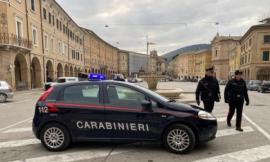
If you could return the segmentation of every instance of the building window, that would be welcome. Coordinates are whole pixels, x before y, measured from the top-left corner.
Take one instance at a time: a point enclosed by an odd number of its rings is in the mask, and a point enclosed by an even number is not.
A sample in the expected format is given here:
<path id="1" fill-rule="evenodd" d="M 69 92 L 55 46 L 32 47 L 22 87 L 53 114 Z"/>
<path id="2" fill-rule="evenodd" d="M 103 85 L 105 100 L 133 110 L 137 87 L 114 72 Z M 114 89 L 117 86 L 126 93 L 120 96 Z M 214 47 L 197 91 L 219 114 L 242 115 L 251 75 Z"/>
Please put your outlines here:
<path id="1" fill-rule="evenodd" d="M 62 43 L 62 54 L 65 54 L 65 45 L 66 44 Z"/>
<path id="2" fill-rule="evenodd" d="M 52 19 L 52 23 L 54 27 L 55 24 L 55 19 L 53 14 Z"/>
<path id="3" fill-rule="evenodd" d="M 53 23 L 52 22 L 52 16 L 50 12 L 49 14 L 49 24 Z"/>
<path id="4" fill-rule="evenodd" d="M 62 53 L 61 49 L 62 50 L 61 42 L 58 42 L 59 55 L 60 54 Z"/>
<path id="5" fill-rule="evenodd" d="M 270 43 L 270 35 L 265 35 L 264 38 L 264 43 Z"/>
<path id="6" fill-rule="evenodd" d="M 34 11 L 35 11 L 35 0 L 31 0 L 31 10 Z"/>
<path id="7" fill-rule="evenodd" d="M 22 27 L 22 21 L 18 19 L 20 18 L 16 18 L 16 35 L 19 37 L 23 37 L 23 35 L 22 30 L 23 32 Z"/>
<path id="8" fill-rule="evenodd" d="M 263 61 L 269 61 L 269 51 L 264 51 L 263 54 Z"/>
<path id="9" fill-rule="evenodd" d="M 48 49 L 48 36 L 46 35 L 44 35 L 44 48 L 47 49 Z"/>
<path id="10" fill-rule="evenodd" d="M 51 51 L 55 52 L 54 51 L 54 40 L 55 39 L 51 38 Z"/>
<path id="11" fill-rule="evenodd" d="M 218 54 L 218 50 L 216 50 L 215 53 L 216 57 Z"/>
<path id="12" fill-rule="evenodd" d="M 75 59 L 75 50 L 72 50 L 72 59 Z"/>
<path id="13" fill-rule="evenodd" d="M 57 19 L 56 21 L 57 29 L 59 29 L 59 20 Z"/>
<path id="14" fill-rule="evenodd" d="M 47 15 L 46 10 L 47 9 L 43 8 L 43 17 L 46 21 L 47 18 Z"/>
<path id="15" fill-rule="evenodd" d="M 60 26 L 60 31 L 62 31 L 62 24 L 61 20 L 59 24 Z"/>
<path id="16" fill-rule="evenodd" d="M 66 27 L 67 26 L 63 25 L 63 33 L 67 32 L 66 31 Z"/>
<path id="17" fill-rule="evenodd" d="M 249 41 L 249 45 L 250 47 L 252 43 L 252 39 L 250 37 Z"/>
<path id="18" fill-rule="evenodd" d="M 33 45 L 36 46 L 37 46 L 38 42 L 37 41 L 37 30 L 34 26 L 32 29 L 32 37 Z"/>

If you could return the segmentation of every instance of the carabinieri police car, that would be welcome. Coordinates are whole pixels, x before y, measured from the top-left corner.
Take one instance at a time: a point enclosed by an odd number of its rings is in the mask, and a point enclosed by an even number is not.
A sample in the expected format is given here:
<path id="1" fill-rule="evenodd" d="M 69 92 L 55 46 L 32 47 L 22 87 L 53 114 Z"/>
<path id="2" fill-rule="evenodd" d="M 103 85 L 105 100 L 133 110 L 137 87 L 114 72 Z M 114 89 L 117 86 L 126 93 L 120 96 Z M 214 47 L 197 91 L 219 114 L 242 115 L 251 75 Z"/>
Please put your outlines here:
<path id="1" fill-rule="evenodd" d="M 127 142 L 150 141 L 161 141 L 168 150 L 175 153 L 187 153 L 193 149 L 196 144 L 209 141 L 215 138 L 217 130 L 217 122 L 215 117 L 208 113 L 197 107 L 184 104 L 167 99 L 152 91 L 134 84 L 114 81 L 103 80 L 101 81 L 87 81 L 83 82 L 59 84 L 52 87 L 43 94 L 39 99 L 36 105 L 35 114 L 33 120 L 33 131 L 36 137 L 41 140 L 42 144 L 50 151 L 61 151 L 66 149 L 72 142 L 85 141 L 106 141 Z"/>

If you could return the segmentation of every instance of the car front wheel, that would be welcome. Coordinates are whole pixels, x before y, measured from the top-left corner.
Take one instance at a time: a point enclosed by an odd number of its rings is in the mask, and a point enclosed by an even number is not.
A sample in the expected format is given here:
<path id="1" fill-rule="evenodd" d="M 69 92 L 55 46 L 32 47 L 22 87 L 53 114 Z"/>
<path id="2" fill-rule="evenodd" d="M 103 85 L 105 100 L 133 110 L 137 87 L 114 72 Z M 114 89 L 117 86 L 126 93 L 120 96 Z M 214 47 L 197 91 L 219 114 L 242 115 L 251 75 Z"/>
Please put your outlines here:
<path id="1" fill-rule="evenodd" d="M 177 124 L 170 127 L 164 132 L 163 139 L 163 144 L 166 148 L 168 150 L 171 152 L 179 154 L 184 154 L 190 152 L 195 146 L 196 141 L 194 132 L 188 127 L 184 125 L 180 124 Z"/>
<path id="2" fill-rule="evenodd" d="M 0 94 L 0 103 L 2 103 L 6 102 L 7 98 L 8 97 L 4 94 Z"/>
<path id="3" fill-rule="evenodd" d="M 65 127 L 61 125 L 56 123 L 51 123 L 53 124 L 49 124 L 44 127 L 41 132 L 41 136 L 40 136 L 42 144 L 50 151 L 62 151 L 66 149 L 70 144 L 71 143 L 71 139 L 68 131 Z"/>

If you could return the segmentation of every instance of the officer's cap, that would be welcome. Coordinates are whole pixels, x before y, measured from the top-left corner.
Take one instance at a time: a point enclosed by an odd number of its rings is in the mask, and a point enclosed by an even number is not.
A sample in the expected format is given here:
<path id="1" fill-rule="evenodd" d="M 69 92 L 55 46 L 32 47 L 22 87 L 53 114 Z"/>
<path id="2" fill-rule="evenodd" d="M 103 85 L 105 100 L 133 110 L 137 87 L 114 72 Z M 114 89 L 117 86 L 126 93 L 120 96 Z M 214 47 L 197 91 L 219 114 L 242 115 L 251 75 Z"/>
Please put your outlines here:
<path id="1" fill-rule="evenodd" d="M 236 70 L 235 73 L 235 75 L 242 75 L 242 71 L 238 70 Z"/>

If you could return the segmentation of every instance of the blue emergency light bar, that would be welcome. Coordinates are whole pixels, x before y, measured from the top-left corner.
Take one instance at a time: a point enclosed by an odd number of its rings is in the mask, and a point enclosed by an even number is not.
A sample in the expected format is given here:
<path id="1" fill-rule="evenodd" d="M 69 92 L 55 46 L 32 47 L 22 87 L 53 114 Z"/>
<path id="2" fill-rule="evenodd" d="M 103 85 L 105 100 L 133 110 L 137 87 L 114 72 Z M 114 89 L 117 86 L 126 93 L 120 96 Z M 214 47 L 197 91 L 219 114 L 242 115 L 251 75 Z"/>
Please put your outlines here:
<path id="1" fill-rule="evenodd" d="M 106 80 L 106 75 L 102 74 L 95 73 L 91 73 L 91 75 L 90 73 L 88 79 L 91 81 L 105 80 Z"/>

